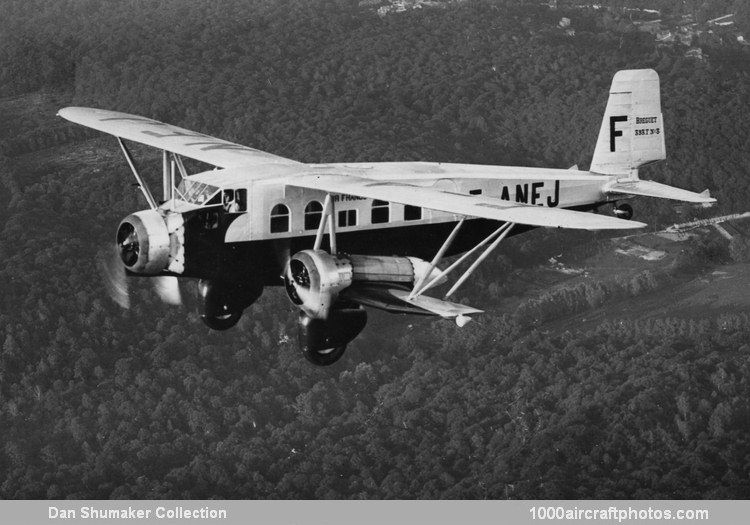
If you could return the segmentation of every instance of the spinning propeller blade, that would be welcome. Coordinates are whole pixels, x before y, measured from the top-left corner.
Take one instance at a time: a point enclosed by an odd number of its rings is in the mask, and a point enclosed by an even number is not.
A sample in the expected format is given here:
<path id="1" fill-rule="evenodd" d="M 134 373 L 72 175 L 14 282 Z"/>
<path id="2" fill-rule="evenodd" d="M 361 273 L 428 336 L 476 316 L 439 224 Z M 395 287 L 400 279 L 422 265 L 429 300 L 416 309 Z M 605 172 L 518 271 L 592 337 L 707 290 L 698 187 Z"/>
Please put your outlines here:
<path id="1" fill-rule="evenodd" d="M 99 263 L 99 267 L 106 290 L 113 301 L 123 308 L 130 309 L 130 299 L 127 280 L 127 276 L 120 257 L 120 252 L 117 246 L 113 246 L 100 252 Z"/>
<path id="2" fill-rule="evenodd" d="M 171 276 L 159 276 L 154 278 L 154 288 L 158 296 L 164 303 L 172 305 L 182 305 L 182 298 L 177 277 Z"/>
<path id="3" fill-rule="evenodd" d="M 123 246 L 114 246 L 110 249 L 100 251 L 99 259 L 99 268 L 107 292 L 111 299 L 124 309 L 130 309 L 130 297 L 127 273 L 123 265 L 121 252 L 125 251 L 125 256 L 128 256 L 128 245 L 123 242 Z M 182 298 L 177 277 L 171 276 L 153 276 L 155 292 L 164 303 L 172 305 L 182 305 Z"/>

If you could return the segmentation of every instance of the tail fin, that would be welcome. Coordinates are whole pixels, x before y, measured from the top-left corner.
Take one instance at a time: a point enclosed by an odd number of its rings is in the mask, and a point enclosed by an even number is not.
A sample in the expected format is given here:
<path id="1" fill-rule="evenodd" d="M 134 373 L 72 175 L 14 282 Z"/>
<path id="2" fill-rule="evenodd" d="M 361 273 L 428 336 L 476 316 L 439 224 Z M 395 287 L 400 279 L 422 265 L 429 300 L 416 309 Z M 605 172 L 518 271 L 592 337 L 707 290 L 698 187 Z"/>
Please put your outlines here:
<path id="1" fill-rule="evenodd" d="M 613 79 L 608 102 L 590 168 L 591 172 L 608 175 L 621 175 L 637 179 L 637 171 L 640 166 L 666 158 L 663 121 L 660 99 L 660 86 L 658 74 L 649 68 L 641 70 L 623 70 L 616 73 Z"/>

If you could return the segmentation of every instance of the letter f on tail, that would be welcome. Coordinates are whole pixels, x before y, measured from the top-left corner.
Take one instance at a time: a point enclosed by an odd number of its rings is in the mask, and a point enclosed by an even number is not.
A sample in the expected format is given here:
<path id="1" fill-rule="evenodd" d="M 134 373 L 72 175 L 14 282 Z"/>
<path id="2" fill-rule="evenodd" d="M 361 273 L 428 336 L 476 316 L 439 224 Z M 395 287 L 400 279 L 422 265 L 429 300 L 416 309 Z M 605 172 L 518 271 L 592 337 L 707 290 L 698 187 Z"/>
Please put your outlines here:
<path id="1" fill-rule="evenodd" d="M 660 100 L 660 85 L 658 75 L 653 69 L 619 71 L 614 76 L 610 90 L 610 94 L 591 165 L 590 171 L 599 174 L 624 176 L 637 179 L 637 171 L 640 166 L 666 158 L 663 122 Z"/>

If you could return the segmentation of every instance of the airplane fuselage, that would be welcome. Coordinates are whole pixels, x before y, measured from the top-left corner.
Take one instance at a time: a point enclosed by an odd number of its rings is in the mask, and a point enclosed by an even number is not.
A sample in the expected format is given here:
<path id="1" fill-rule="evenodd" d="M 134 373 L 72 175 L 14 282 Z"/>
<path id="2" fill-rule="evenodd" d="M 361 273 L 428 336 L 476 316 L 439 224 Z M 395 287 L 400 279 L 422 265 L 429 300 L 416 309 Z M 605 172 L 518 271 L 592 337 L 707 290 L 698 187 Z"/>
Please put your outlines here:
<path id="1" fill-rule="evenodd" d="M 246 278 L 250 273 L 264 285 L 280 285 L 285 262 L 289 255 L 313 247 L 326 195 L 324 191 L 289 186 L 283 176 L 283 166 L 269 166 L 266 170 L 254 169 L 252 173 L 240 169 L 224 170 L 220 188 L 212 171 L 189 176 L 189 184 L 204 184 L 212 188 L 204 193 L 242 195 L 240 210 L 227 211 L 221 204 L 223 200 L 215 195 L 213 204 L 207 203 L 182 212 L 185 217 L 185 270 L 179 275 L 204 278 L 221 277 Z M 310 172 L 326 172 L 344 167 L 354 176 L 392 180 L 401 167 L 409 165 L 408 174 L 402 182 L 460 194 L 493 197 L 512 204 L 591 210 L 608 199 L 601 188 L 611 177 L 573 170 L 464 165 L 449 165 L 451 177 L 441 177 L 445 165 L 434 163 L 377 163 L 379 164 L 309 165 Z M 435 210 L 380 201 L 344 194 L 332 195 L 339 252 L 369 255 L 388 254 L 431 259 L 462 216 Z M 445 255 L 463 253 L 499 227 L 496 221 L 475 218 L 468 220 Z M 179 212 L 185 203 L 168 201 L 161 206 Z M 523 233 L 533 227 L 520 225 L 513 230 L 513 234 Z"/>

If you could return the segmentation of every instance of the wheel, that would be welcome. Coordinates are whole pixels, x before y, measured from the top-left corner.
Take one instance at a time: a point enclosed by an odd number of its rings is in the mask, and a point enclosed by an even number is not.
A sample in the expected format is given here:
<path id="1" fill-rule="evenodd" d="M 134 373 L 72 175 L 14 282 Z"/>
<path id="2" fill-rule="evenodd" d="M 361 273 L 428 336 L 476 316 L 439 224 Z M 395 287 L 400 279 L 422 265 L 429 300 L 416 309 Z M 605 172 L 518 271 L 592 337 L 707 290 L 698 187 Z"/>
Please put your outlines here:
<path id="1" fill-rule="evenodd" d="M 328 366 L 339 360 L 345 352 L 348 343 L 354 339 L 362 330 L 366 324 L 367 316 L 366 312 L 359 304 L 354 308 L 344 307 L 340 304 L 332 310 L 328 319 L 313 319 L 303 312 L 299 312 L 298 325 L 298 339 L 299 349 L 307 360 L 317 366 Z"/>
<path id="2" fill-rule="evenodd" d="M 302 352 L 307 360 L 317 366 L 328 366 L 339 360 L 345 352 L 347 345 L 319 350 L 313 350 L 309 348 L 302 348 Z"/>
<path id="3" fill-rule="evenodd" d="M 242 316 L 242 312 L 229 312 L 221 315 L 211 316 L 202 315 L 201 317 L 204 323 L 211 329 L 221 331 L 226 330 L 236 325 Z"/>
<path id="4" fill-rule="evenodd" d="M 617 217 L 627 220 L 630 220 L 633 216 L 633 207 L 626 203 L 615 207 L 614 212 Z"/>

